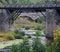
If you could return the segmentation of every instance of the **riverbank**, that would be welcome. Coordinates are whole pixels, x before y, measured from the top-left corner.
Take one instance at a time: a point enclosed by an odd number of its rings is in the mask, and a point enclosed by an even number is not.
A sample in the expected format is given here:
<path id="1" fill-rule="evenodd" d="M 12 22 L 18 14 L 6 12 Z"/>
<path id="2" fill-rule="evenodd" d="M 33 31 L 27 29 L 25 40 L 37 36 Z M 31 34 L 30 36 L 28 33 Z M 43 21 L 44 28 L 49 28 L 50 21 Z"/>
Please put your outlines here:
<path id="1" fill-rule="evenodd" d="M 18 44 L 18 43 L 22 42 L 22 39 L 17 39 L 13 40 L 7 41 L 0 42 L 0 49 L 2 49 L 8 46 L 10 46 L 14 44 Z"/>

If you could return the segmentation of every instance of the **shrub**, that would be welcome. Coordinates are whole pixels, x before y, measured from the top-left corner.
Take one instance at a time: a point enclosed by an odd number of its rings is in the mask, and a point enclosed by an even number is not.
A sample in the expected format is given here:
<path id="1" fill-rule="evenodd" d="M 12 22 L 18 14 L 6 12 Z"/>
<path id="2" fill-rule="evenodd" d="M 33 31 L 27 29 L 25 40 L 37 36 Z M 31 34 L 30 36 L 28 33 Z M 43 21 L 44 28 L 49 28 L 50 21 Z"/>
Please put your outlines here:
<path id="1" fill-rule="evenodd" d="M 12 52 L 14 52 L 14 50 L 16 50 L 16 52 L 46 52 L 45 44 L 44 46 L 38 38 L 37 36 L 36 39 L 33 40 L 32 45 L 30 45 L 28 39 L 26 38 L 23 39 L 23 42 L 16 46 L 13 46 L 12 48 Z M 16 49 L 14 48 L 18 48 Z"/>
<path id="2" fill-rule="evenodd" d="M 30 47 L 28 41 L 28 39 L 24 38 L 23 41 L 24 42 L 19 45 L 19 50 L 20 48 L 19 52 L 30 52 Z"/>
<path id="3" fill-rule="evenodd" d="M 26 31 L 27 30 L 31 28 L 28 26 L 25 27 Z"/>
<path id="4" fill-rule="evenodd" d="M 31 38 L 31 36 L 28 36 L 28 38 Z"/>
<path id="5" fill-rule="evenodd" d="M 56 29 L 58 30 L 55 30 L 53 34 L 54 34 L 54 41 L 57 41 L 60 36 L 60 28 Z"/>
<path id="6" fill-rule="evenodd" d="M 55 48 L 56 52 L 60 52 L 60 28 L 58 26 L 57 30 L 54 31 L 54 42 L 53 42 L 55 47 L 57 48 Z"/>
<path id="7" fill-rule="evenodd" d="M 17 45 L 12 45 L 12 47 L 11 51 L 13 52 L 17 52 L 18 50 Z"/>
<path id="8" fill-rule="evenodd" d="M 41 34 L 40 30 L 39 32 L 38 30 L 36 33 L 36 36 L 40 36 Z"/>
<path id="9" fill-rule="evenodd" d="M 18 34 L 22 34 L 24 37 L 24 32 L 19 30 L 15 30 L 14 33 Z"/>
<path id="10" fill-rule="evenodd" d="M 14 37 L 17 39 L 22 39 L 23 37 L 23 35 L 21 34 L 16 34 L 15 32 Z"/>
<path id="11" fill-rule="evenodd" d="M 8 35 L 7 38 L 9 40 L 14 40 L 15 39 L 13 35 Z"/>
<path id="12" fill-rule="evenodd" d="M 42 30 L 40 26 L 39 25 L 34 29 L 37 30 Z"/>
<path id="13" fill-rule="evenodd" d="M 0 42 L 5 41 L 5 39 L 1 38 L 0 37 Z"/>
<path id="14" fill-rule="evenodd" d="M 34 42 L 32 48 L 33 46 L 33 52 L 46 52 L 46 48 L 45 47 L 40 41 L 36 39 Z"/>
<path id="15" fill-rule="evenodd" d="M 0 37 L 4 40 L 13 40 L 14 38 L 14 32 L 6 32 L 4 33 L 0 33 Z"/>
<path id="16" fill-rule="evenodd" d="M 46 52 L 46 46 L 42 44 L 40 38 L 38 38 L 40 34 L 39 33 L 38 31 L 36 34 L 36 37 L 33 41 L 33 46 L 32 44 L 33 52 Z"/>
<path id="17" fill-rule="evenodd" d="M 54 36 L 54 40 L 55 41 L 51 42 L 50 43 L 48 46 L 48 51 L 46 52 L 60 52 L 60 28 L 57 28 L 57 30 L 55 30 L 53 34 Z"/>
<path id="18" fill-rule="evenodd" d="M 13 45 L 12 48 L 12 52 L 30 52 L 30 47 L 28 43 L 28 39 L 24 39 L 22 44 L 21 42 L 19 45 Z"/>

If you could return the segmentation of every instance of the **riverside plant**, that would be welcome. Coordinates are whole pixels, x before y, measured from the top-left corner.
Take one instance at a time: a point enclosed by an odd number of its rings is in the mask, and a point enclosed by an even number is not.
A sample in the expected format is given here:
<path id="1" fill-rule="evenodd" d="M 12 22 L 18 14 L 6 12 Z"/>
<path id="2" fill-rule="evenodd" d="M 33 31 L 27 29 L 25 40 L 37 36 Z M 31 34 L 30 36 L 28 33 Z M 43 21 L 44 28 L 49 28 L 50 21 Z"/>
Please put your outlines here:
<path id="1" fill-rule="evenodd" d="M 53 41 L 55 48 L 56 52 L 60 52 L 60 27 L 58 27 L 57 30 L 54 31 L 54 43 Z"/>
<path id="2" fill-rule="evenodd" d="M 33 46 L 32 44 L 33 52 L 46 52 L 46 46 L 42 44 L 40 38 L 37 37 L 39 37 L 39 33 L 37 33 L 36 37 L 33 41 Z"/>
<path id="3" fill-rule="evenodd" d="M 33 39 L 32 45 L 29 44 L 29 39 L 25 37 L 24 39 L 23 37 L 23 42 L 17 45 L 13 45 L 11 50 L 13 51 L 11 52 L 60 52 L 60 36 L 58 34 L 57 37 L 58 37 L 56 41 L 55 41 L 55 37 L 53 42 L 50 42 L 52 43 L 47 46 L 46 43 L 44 46 L 41 42 L 41 39 L 39 37 L 39 33 L 36 33 L 36 38 Z M 57 33 L 60 31 L 56 32 Z M 55 35 L 54 34 L 54 36 L 55 36 Z"/>
<path id="4" fill-rule="evenodd" d="M 47 46 L 48 45 L 43 45 L 40 40 L 38 35 L 35 36 L 37 37 L 33 39 L 32 45 L 29 45 L 29 39 L 25 38 L 23 38 L 23 42 L 17 45 L 13 45 L 11 50 L 13 51 L 11 52 L 60 52 L 60 35 L 57 40 L 58 41 L 51 42 L 51 44 Z M 37 32 L 37 34 L 38 34 L 38 33 Z"/>
<path id="5" fill-rule="evenodd" d="M 23 42 L 17 45 L 13 45 L 12 48 L 12 52 L 46 52 L 46 46 L 41 43 L 40 38 L 38 38 L 38 34 L 37 32 L 36 38 L 33 39 L 32 45 L 29 44 L 29 39 L 25 37 L 24 39 L 23 37 Z"/>
<path id="6" fill-rule="evenodd" d="M 13 45 L 11 50 L 13 51 L 11 52 L 30 52 L 30 47 L 28 41 L 28 39 L 27 38 L 23 38 L 23 42 L 17 45 Z"/>
<path id="7" fill-rule="evenodd" d="M 60 29 L 59 26 L 56 30 L 55 29 L 53 34 L 54 36 L 54 41 L 52 42 L 50 43 L 52 44 L 48 45 L 47 49 L 48 51 L 46 52 L 60 52 Z"/>

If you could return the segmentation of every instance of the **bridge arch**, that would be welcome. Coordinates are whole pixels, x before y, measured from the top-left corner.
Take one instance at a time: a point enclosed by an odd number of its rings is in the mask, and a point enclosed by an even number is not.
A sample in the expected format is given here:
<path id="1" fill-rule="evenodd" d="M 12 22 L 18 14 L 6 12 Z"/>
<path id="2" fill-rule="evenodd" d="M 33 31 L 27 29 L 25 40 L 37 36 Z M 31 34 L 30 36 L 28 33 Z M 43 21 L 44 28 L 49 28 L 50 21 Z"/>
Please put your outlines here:
<path id="1" fill-rule="evenodd" d="M 48 34 L 53 35 L 53 31 L 56 29 L 56 25 L 55 18 L 60 17 L 60 14 L 59 16 L 56 9 L 59 9 L 60 7 L 51 7 L 53 8 L 49 7 L 45 8 L 47 7 L 43 8 L 45 7 L 41 7 L 47 11 L 45 11 L 46 13 L 46 34 Z M 38 12 L 38 11 L 41 12 L 41 10 L 38 10 L 42 8 L 29 8 L 30 9 L 25 8 L 21 9 L 21 8 L 15 8 L 16 9 L 12 8 L 10 8 L 16 11 L 18 9 L 19 9 L 18 11 L 17 13 L 19 14 L 17 15 L 21 15 L 18 13 L 19 12 L 21 13 L 22 13 L 22 11 L 20 10 L 24 10 L 28 11 L 26 10 L 31 10 L 28 12 L 32 12 L 34 11 L 31 11 L 33 9 L 36 11 L 33 12 Z M 10 13 L 9 15 L 10 15 L 10 18 L 14 23 L 14 20 L 17 18 L 14 18 L 13 13 L 14 12 Z M 0 11 L 2 12 L 3 9 L 5 9 L 8 10 L 6 9 L 11 10 L 9 8 L 1 8 Z M 24 11 L 23 13 L 26 12 Z M 11 16 L 10 14 L 12 14 Z M 49 10 L 49 8 L 50 8 L 50 9 Z M 1 9 L 2 9 L 2 10 L 1 11 Z M 42 11 L 43 11 L 43 10 L 42 9 Z M 57 15 L 56 16 L 56 14 L 57 14 Z M 12 18 L 11 19 L 11 17 L 12 17 Z"/>

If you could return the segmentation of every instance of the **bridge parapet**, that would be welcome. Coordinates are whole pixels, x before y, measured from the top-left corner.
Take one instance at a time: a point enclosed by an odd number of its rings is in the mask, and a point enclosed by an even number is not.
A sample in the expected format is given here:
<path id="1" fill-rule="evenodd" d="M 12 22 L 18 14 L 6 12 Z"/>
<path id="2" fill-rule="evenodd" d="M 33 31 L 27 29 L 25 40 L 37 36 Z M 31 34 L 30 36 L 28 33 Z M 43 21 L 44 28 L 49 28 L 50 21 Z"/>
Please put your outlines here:
<path id="1" fill-rule="evenodd" d="M 32 4 L 28 5 L 11 5 L 13 6 L 8 5 L 3 7 L 21 7 L 19 8 L 27 7 L 31 7 L 29 8 L 36 7 L 60 7 L 60 4 Z"/>

